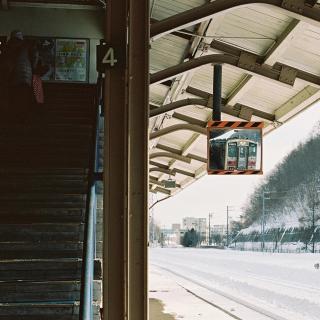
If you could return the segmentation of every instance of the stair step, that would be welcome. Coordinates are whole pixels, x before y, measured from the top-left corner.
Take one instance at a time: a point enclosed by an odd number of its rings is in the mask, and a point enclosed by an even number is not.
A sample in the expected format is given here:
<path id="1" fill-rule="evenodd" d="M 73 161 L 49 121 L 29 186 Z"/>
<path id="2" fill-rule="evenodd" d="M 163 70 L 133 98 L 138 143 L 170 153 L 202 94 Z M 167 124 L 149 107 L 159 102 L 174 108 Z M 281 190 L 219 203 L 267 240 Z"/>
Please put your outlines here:
<path id="1" fill-rule="evenodd" d="M 42 242 L 0 242 L 0 259 L 44 259 L 67 258 L 82 258 L 83 252 L 83 243 L 81 242 L 41 241 Z"/>
<path id="2" fill-rule="evenodd" d="M 4 282 L 0 283 L 0 303 L 20 303 L 41 302 L 41 303 L 53 301 L 59 301 L 70 302 L 79 301 L 80 299 L 81 281 L 60 281 L 38 282 L 34 281 L 30 282 L 23 282 Z M 101 281 L 94 281 L 93 294 L 93 300 L 97 302 L 101 302 Z"/>
<path id="3" fill-rule="evenodd" d="M 9 176 L 16 175 L 22 176 L 27 175 L 35 176 L 39 175 L 50 176 L 58 177 L 62 175 L 63 177 L 67 176 L 68 177 L 72 177 L 83 176 L 88 174 L 88 169 L 82 168 L 74 168 L 70 167 L 62 168 L 50 169 L 50 170 L 43 168 L 35 168 L 23 167 L 23 166 L 19 168 L 12 168 L 8 167 L 4 169 L 0 167 L 0 174 L 8 174 Z"/>
<path id="4" fill-rule="evenodd" d="M 83 208 L 78 209 L 56 208 L 35 208 L 23 207 L 18 210 L 12 209 L 7 209 L 0 206 L 0 220 L 2 224 L 11 223 L 16 223 L 18 222 L 22 224 L 41 223 L 62 223 L 75 222 L 80 223 L 84 221 L 85 213 L 85 209 Z"/>
<path id="5" fill-rule="evenodd" d="M 36 184 L 36 182 L 28 184 L 29 183 L 23 184 L 24 183 L 17 184 L 13 184 L 8 183 L 6 187 L 5 183 L 0 183 L 0 190 L 4 190 L 6 194 L 13 193 L 13 194 L 20 193 L 35 192 L 40 194 L 43 193 L 45 194 L 49 192 L 56 193 L 56 194 L 75 193 L 83 194 L 87 192 L 88 187 L 87 183 L 77 183 L 69 184 L 64 185 L 63 183 L 58 184 L 56 183 L 52 183 L 49 185 L 45 184 L 41 185 L 42 183 Z"/>
<path id="6" fill-rule="evenodd" d="M 43 206 L 43 208 L 48 207 L 57 207 L 55 206 L 69 208 L 71 207 L 76 208 L 85 207 L 86 199 L 86 194 L 58 194 L 38 193 L 19 193 L 14 194 L 10 193 L 6 194 L 4 193 L 0 193 L 0 203 L 3 208 L 9 207 L 10 208 L 14 207 L 15 208 L 23 207 L 27 206 L 27 205 L 31 207 L 36 206 L 36 207 Z"/>
<path id="7" fill-rule="evenodd" d="M 48 169 L 51 168 L 62 168 L 68 166 L 72 166 L 76 168 L 81 168 L 89 166 L 89 159 L 76 158 L 68 157 L 64 159 L 61 159 L 49 157 L 40 159 L 23 159 L 23 154 L 17 154 L 16 157 L 20 156 L 20 159 L 16 159 L 13 157 L 4 159 L 0 157 L 0 162 L 3 168 L 7 166 L 14 167 L 20 167 L 21 165 L 28 166 L 31 168 L 39 168 L 39 167 Z"/>
<path id="8" fill-rule="evenodd" d="M 69 138 L 75 136 L 84 136 L 92 134 L 92 124 L 79 124 L 71 122 L 69 118 L 69 123 L 45 124 L 1 124 L 0 129 L 0 135 L 1 137 L 5 136 L 9 138 L 14 137 L 21 138 L 21 134 L 25 134 L 27 136 L 33 136 L 38 137 L 41 135 L 47 137 L 64 137 Z"/>
<path id="9" fill-rule="evenodd" d="M 79 304 L 75 303 L 74 304 L 70 303 L 61 303 L 53 304 L 55 303 L 41 304 L 20 304 L 14 303 L 12 304 L 4 304 L 0 305 L 0 320 L 61 320 L 79 320 L 79 310 L 80 312 Z M 100 309 L 98 305 L 94 305 L 93 308 L 94 316 L 94 320 L 100 319 L 99 313 L 99 309 Z"/>
<path id="10" fill-rule="evenodd" d="M 83 240 L 83 234 L 84 226 L 83 224 L 71 223 L 65 224 L 57 223 L 41 224 L 0 224 L 0 242 L 18 242 L 23 241 L 27 242 L 44 241 L 72 241 L 77 242 Z"/>
<path id="11" fill-rule="evenodd" d="M 39 281 L 65 281 L 80 280 L 81 278 L 82 261 L 75 259 L 45 259 L 40 260 L 10 260 L 0 261 L 0 281 Z M 95 279 L 97 280 L 101 279 L 101 260 L 96 260 L 94 265 L 95 271 Z"/>
<path id="12" fill-rule="evenodd" d="M 46 201 L 53 201 L 72 202 L 79 202 L 83 203 L 86 199 L 86 195 L 80 194 L 64 194 L 42 193 L 22 193 L 14 195 L 9 194 L 9 195 L 3 194 L 5 193 L 0 193 L 0 200 L 1 204 L 3 200 L 12 200 L 16 201 L 21 200 L 25 201 L 26 200 L 41 202 Z"/>

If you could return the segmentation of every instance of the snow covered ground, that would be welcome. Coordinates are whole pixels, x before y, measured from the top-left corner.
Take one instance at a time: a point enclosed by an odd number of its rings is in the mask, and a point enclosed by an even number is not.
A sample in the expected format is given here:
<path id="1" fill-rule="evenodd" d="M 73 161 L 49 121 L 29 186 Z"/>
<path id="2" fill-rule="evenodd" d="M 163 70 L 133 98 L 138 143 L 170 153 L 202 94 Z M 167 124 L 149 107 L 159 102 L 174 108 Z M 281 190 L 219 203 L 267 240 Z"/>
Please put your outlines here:
<path id="1" fill-rule="evenodd" d="M 320 262 L 320 254 L 297 254 L 246 252 L 226 250 L 179 248 L 150 248 L 150 296 L 162 300 L 165 305 L 165 311 L 169 313 L 175 313 L 185 320 L 208 319 L 232 319 L 228 314 L 232 314 L 242 320 L 320 320 L 320 270 L 315 268 L 315 264 Z M 193 298 L 186 290 L 193 292 Z M 220 311 L 213 306 L 219 306 Z"/>

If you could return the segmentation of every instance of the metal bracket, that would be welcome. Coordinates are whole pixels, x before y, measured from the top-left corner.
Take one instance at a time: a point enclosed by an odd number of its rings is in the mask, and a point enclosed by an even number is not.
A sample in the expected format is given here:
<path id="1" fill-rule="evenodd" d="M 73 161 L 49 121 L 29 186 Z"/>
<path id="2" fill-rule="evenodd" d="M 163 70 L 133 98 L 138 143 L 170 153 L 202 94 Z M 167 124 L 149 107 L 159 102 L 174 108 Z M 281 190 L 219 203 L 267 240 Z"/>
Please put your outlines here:
<path id="1" fill-rule="evenodd" d="M 294 85 L 295 80 L 297 75 L 297 70 L 293 68 L 286 66 L 282 66 L 280 73 L 279 80 L 280 81 L 282 82 L 290 85 Z"/>
<path id="2" fill-rule="evenodd" d="M 305 0 L 283 0 L 281 6 L 284 8 L 297 13 L 303 13 L 305 6 Z"/>
<path id="3" fill-rule="evenodd" d="M 198 47 L 199 50 L 205 53 L 208 52 L 208 51 L 210 47 L 210 45 L 204 42 L 201 42 Z"/>
<path id="4" fill-rule="evenodd" d="M 256 65 L 256 61 L 257 57 L 256 55 L 245 52 L 241 52 L 238 63 L 238 67 L 248 70 L 254 71 L 253 70 L 255 69 Z"/>

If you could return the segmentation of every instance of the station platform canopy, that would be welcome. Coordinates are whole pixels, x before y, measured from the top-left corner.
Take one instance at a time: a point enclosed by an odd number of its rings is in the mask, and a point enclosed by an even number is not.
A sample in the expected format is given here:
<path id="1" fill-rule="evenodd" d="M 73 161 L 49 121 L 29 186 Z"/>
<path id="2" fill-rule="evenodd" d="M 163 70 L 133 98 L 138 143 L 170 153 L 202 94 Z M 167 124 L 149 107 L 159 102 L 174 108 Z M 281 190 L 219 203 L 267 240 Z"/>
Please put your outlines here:
<path id="1" fill-rule="evenodd" d="M 150 165 L 149 185 L 151 192 L 172 196 L 206 174 L 207 160 L 207 147 L 206 126 L 212 115 L 213 75 L 213 64 L 222 64 L 222 121 L 264 121 L 264 135 L 274 130 L 316 102 L 320 99 L 320 1 L 312 0 L 266 0 L 262 1 L 238 0 L 150 0 L 150 120 L 149 127 L 150 141 L 149 145 Z M 109 2 L 102 0 L 55 0 L 51 1 L 27 0 L 22 3 L 61 4 L 79 6 L 95 6 L 101 9 Z M 171 178 L 176 181 L 175 188 L 166 188 L 163 181 Z M 23 1 L 3 1 L 9 3 L 18 3 Z"/>
<path id="2" fill-rule="evenodd" d="M 222 76 L 222 121 L 264 121 L 264 135 L 274 130 L 320 99 L 320 10 L 319 1 L 240 1 L 218 0 L 213 1 L 197 0 L 152 0 L 151 5 L 151 15 L 150 70 L 151 74 L 150 95 L 150 191 L 172 195 L 178 192 L 206 174 L 207 150 L 207 140 L 205 128 L 212 115 L 213 75 L 213 64 L 221 63 L 223 67 Z M 162 181 L 169 178 L 168 173 L 175 173 L 176 189 L 163 188 Z M 170 155 L 180 156 L 171 159 Z"/>

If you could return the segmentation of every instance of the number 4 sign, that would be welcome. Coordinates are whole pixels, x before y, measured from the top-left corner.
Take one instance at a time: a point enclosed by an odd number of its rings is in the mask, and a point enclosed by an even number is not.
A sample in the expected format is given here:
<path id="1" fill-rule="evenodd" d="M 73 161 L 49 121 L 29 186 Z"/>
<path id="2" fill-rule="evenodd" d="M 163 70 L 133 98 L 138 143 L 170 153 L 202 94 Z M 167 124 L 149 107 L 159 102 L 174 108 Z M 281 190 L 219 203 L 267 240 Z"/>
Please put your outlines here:
<path id="1" fill-rule="evenodd" d="M 104 73 L 106 68 L 107 69 L 114 67 L 117 62 L 117 60 L 115 56 L 114 48 L 103 41 L 101 41 L 99 45 L 97 47 L 97 71 L 100 73 Z"/>

